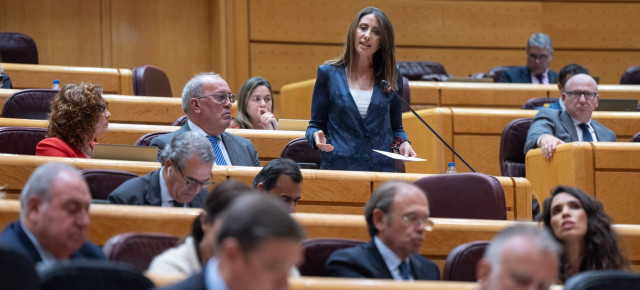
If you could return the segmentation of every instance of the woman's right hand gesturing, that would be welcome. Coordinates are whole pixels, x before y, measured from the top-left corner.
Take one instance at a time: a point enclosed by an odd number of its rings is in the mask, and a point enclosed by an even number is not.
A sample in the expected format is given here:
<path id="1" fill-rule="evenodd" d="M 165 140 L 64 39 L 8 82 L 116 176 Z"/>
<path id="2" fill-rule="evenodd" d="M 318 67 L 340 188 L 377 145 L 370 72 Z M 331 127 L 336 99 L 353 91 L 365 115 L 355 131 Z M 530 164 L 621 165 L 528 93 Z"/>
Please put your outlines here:
<path id="1" fill-rule="evenodd" d="M 334 150 L 334 146 L 330 144 L 327 144 L 327 140 L 322 130 L 319 130 L 313 134 L 315 144 L 321 151 L 328 152 Z"/>

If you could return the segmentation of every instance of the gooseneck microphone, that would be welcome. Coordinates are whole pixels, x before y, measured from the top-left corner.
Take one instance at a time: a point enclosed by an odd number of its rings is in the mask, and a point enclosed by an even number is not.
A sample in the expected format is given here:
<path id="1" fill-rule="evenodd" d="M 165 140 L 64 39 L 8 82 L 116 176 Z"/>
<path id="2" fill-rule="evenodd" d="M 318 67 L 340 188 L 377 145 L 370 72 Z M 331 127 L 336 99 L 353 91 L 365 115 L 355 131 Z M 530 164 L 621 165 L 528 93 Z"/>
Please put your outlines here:
<path id="1" fill-rule="evenodd" d="M 393 90 L 389 83 L 385 80 L 381 80 L 380 82 L 382 86 L 384 92 L 391 92 L 405 104 L 410 110 L 429 130 L 453 153 L 473 172 L 476 172 L 449 144 L 425 121 L 416 113 L 416 112 L 397 92 Z"/>

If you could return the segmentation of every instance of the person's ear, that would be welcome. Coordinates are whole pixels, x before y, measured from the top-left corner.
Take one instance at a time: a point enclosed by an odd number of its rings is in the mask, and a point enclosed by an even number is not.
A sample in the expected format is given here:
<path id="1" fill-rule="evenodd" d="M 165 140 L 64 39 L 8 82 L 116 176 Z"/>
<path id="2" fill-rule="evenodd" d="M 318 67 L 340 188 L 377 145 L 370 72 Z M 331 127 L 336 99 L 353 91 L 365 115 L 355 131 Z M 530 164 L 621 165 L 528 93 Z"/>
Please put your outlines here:
<path id="1" fill-rule="evenodd" d="M 198 98 L 191 98 L 189 101 L 189 107 L 190 111 L 198 113 L 200 113 L 201 109 L 200 104 Z"/>
<path id="2" fill-rule="evenodd" d="M 37 223 L 38 219 L 38 217 L 42 208 L 42 201 L 38 198 L 34 197 L 30 197 L 27 201 L 26 212 L 26 217 L 29 221 L 31 223 Z"/>
<path id="3" fill-rule="evenodd" d="M 477 263 L 476 268 L 476 276 L 479 282 L 480 281 L 486 281 L 491 271 L 491 265 L 487 260 L 483 259 L 482 259 Z"/>
<path id="4" fill-rule="evenodd" d="M 378 231 L 382 231 L 386 226 L 386 218 L 387 214 L 379 208 L 375 208 L 373 211 L 373 224 L 374 226 Z"/>
<path id="5" fill-rule="evenodd" d="M 263 182 L 259 182 L 256 187 L 257 190 L 260 191 L 266 191 L 265 188 L 265 186 Z"/>
<path id="6" fill-rule="evenodd" d="M 206 232 L 206 228 L 207 229 L 209 224 L 208 223 L 208 216 L 206 212 L 202 212 L 199 216 L 198 218 L 200 219 L 200 226 L 203 232 Z"/>
<path id="7" fill-rule="evenodd" d="M 242 250 L 240 245 L 236 239 L 232 238 L 227 238 L 221 243 L 217 252 L 221 259 L 225 260 L 231 265 L 236 262 L 243 258 L 242 255 Z"/>

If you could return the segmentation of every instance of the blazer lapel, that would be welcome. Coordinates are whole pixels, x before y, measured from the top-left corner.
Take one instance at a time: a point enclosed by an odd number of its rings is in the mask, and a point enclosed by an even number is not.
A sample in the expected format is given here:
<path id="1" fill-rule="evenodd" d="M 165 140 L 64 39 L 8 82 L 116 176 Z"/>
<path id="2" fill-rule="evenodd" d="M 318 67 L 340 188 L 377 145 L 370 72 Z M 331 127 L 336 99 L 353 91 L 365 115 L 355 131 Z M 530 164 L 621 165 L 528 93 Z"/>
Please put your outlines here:
<path id="1" fill-rule="evenodd" d="M 161 173 L 161 169 L 158 169 L 150 174 L 148 182 L 149 186 L 145 190 L 144 197 L 148 204 L 156 206 L 162 206 L 161 191 L 159 181 L 159 176 Z"/>
<path id="2" fill-rule="evenodd" d="M 565 131 L 569 133 L 570 135 L 571 141 L 576 142 L 574 141 L 579 141 L 579 139 L 572 119 L 569 114 L 565 111 L 563 111 L 560 115 L 560 117 L 561 123 Z"/>
<path id="3" fill-rule="evenodd" d="M 370 253 L 369 257 L 372 261 L 371 265 L 377 273 L 377 278 L 388 279 L 393 279 L 392 275 L 380 253 L 375 245 L 374 240 L 370 240 L 368 249 Z"/>

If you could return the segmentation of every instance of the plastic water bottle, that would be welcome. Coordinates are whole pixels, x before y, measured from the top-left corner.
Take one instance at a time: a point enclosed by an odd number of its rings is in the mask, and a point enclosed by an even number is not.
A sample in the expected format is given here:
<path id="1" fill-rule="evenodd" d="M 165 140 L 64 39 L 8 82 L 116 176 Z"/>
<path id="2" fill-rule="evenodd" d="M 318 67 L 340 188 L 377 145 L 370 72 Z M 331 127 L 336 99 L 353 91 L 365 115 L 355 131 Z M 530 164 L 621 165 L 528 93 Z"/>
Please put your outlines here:
<path id="1" fill-rule="evenodd" d="M 60 87 L 60 81 L 56 79 L 56 80 L 53 81 L 52 89 L 58 89 L 59 91 Z"/>
<path id="2" fill-rule="evenodd" d="M 446 174 L 453 174 L 457 173 L 457 171 L 455 167 L 455 163 L 453 162 L 449 162 L 448 164 L 448 168 L 446 172 Z"/>

